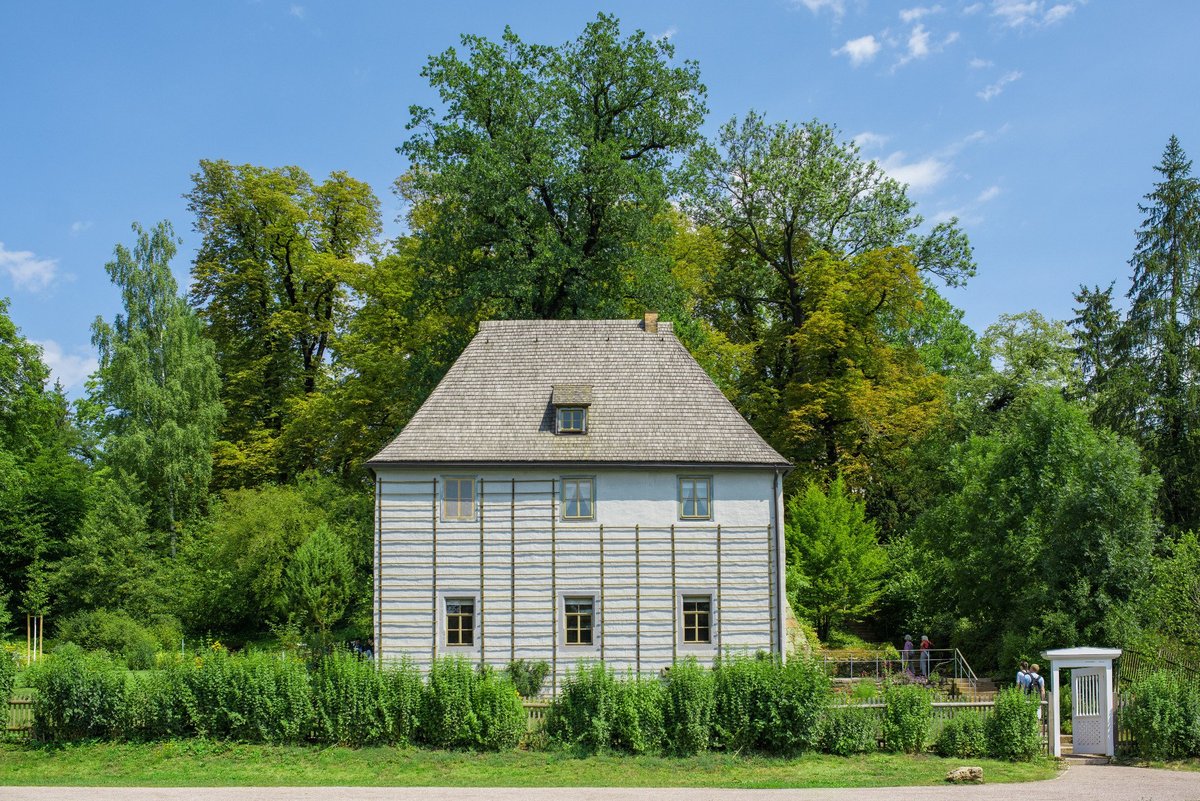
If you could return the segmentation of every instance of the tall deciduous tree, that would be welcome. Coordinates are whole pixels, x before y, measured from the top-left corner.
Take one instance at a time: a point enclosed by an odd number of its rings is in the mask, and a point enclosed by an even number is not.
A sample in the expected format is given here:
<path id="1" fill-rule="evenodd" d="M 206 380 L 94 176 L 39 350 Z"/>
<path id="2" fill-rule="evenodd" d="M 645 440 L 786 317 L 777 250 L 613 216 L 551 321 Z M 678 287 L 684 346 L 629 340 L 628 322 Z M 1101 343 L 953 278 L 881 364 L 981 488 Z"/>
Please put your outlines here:
<path id="1" fill-rule="evenodd" d="M 320 524 L 304 541 L 296 551 L 286 570 L 286 585 L 291 611 L 306 630 L 318 634 L 323 643 L 328 640 L 330 630 L 344 618 L 350 602 L 353 585 L 353 567 L 346 546 L 338 535 L 326 524 Z"/>
<path id="2" fill-rule="evenodd" d="M 102 411 L 103 463 L 127 479 L 134 500 L 148 507 L 151 525 L 172 534 L 172 548 L 176 523 L 202 512 L 212 471 L 212 446 L 223 415 L 213 344 L 203 337 L 201 323 L 179 292 L 169 264 L 177 252 L 177 242 L 170 224 L 164 220 L 148 232 L 134 222 L 136 241 L 132 250 L 118 243 L 114 260 L 104 267 L 121 293 L 123 311 L 111 324 L 98 317 L 92 326 L 92 340 L 99 352 L 99 367 L 89 397 Z"/>
<path id="3" fill-rule="evenodd" d="M 411 138 L 399 149 L 412 163 L 397 188 L 411 203 L 409 217 L 423 266 L 420 296 L 471 321 L 486 317 L 568 318 L 612 316 L 675 304 L 665 244 L 671 231 L 663 215 L 672 187 L 672 162 L 694 143 L 705 111 L 705 91 L 693 62 L 672 63 L 672 44 L 637 31 L 623 38 L 616 19 L 601 13 L 574 41 L 557 48 L 525 43 L 508 28 L 499 43 L 477 36 L 463 36 L 464 55 L 452 49 L 430 58 L 422 74 L 439 93 L 445 110 L 412 107 Z"/>
<path id="4" fill-rule="evenodd" d="M 830 484 L 827 494 L 815 483 L 809 484 L 806 490 L 789 498 L 786 532 L 789 579 L 798 610 L 810 618 L 820 639 L 826 639 L 831 628 L 847 620 L 857 619 L 870 612 L 879 596 L 887 562 L 887 552 L 878 544 L 875 525 L 865 517 L 865 505 L 851 497 L 842 479 L 838 477 Z"/>
<path id="5" fill-rule="evenodd" d="M 1156 169 L 1162 178 L 1146 197 L 1146 204 L 1139 207 L 1146 218 L 1137 233 L 1136 249 L 1130 263 L 1133 268 L 1132 284 L 1128 294 L 1131 303 L 1123 335 L 1124 354 L 1132 376 L 1126 388 L 1129 395 L 1125 406 L 1136 420 L 1135 432 L 1163 477 L 1161 506 L 1164 519 L 1169 526 L 1180 531 L 1200 525 L 1200 311 L 1200 181 L 1191 174 L 1191 164 L 1176 137 L 1172 136 Z"/>
<path id="6" fill-rule="evenodd" d="M 187 198 L 202 240 L 193 268 L 192 300 L 216 345 L 226 416 L 216 453 L 219 484 L 234 485 L 292 477 L 318 461 L 309 448 L 286 452 L 280 445 L 289 402 L 322 391 L 327 374 L 331 342 L 352 308 L 346 278 L 373 249 L 381 228 L 378 200 L 367 185 L 338 171 L 318 185 L 299 167 L 270 168 L 203 160 Z"/>

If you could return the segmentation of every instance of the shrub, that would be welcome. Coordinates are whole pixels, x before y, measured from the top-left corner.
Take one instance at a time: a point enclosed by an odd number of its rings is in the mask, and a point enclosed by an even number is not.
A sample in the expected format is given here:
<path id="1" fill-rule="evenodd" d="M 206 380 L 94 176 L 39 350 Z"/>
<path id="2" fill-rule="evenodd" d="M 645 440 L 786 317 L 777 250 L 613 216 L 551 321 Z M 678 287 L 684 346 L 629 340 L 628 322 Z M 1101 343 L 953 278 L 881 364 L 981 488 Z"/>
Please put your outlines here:
<path id="1" fill-rule="evenodd" d="M 154 635 L 124 612 L 120 611 L 111 612 L 103 609 L 79 612 L 64 619 L 58 626 L 58 639 L 63 642 L 71 642 L 88 651 L 104 650 L 123 660 L 130 670 L 146 670 L 154 667 L 155 656 L 160 649 L 158 641 Z"/>
<path id="2" fill-rule="evenodd" d="M 668 676 L 666 687 L 664 711 L 666 746 L 672 753 L 682 756 L 693 755 L 707 749 L 711 740 L 714 700 L 712 674 L 698 664 L 694 657 L 673 664 Z"/>
<path id="3" fill-rule="evenodd" d="M 618 691 L 612 670 L 600 663 L 588 664 L 581 663 L 573 670 L 568 672 L 559 695 L 553 702 L 548 712 L 546 723 L 547 736 L 560 743 L 579 747 L 592 752 L 602 750 L 610 745 Z"/>
<path id="4" fill-rule="evenodd" d="M 624 680 L 616 682 L 610 742 L 613 748 L 635 754 L 655 753 L 661 750 L 665 734 L 664 716 L 665 691 L 662 682 L 656 679 L 630 676 Z"/>
<path id="5" fill-rule="evenodd" d="M 504 672 L 523 698 L 534 698 L 539 695 L 545 679 L 549 672 L 551 666 L 545 661 L 534 662 L 521 659 L 510 661 Z"/>
<path id="6" fill-rule="evenodd" d="M 389 739 L 392 744 L 399 746 L 411 745 L 415 740 L 422 695 L 422 685 L 420 672 L 406 659 L 397 665 L 384 670 L 383 675 L 385 705 L 391 724 Z"/>
<path id="7" fill-rule="evenodd" d="M 816 749 L 819 745 L 822 732 L 822 721 L 831 698 L 829 679 L 822 669 L 808 660 L 794 659 L 783 665 L 774 659 L 765 661 L 771 665 L 770 675 L 775 679 L 768 685 L 768 694 L 762 699 L 760 708 L 761 734 L 759 738 L 760 747 L 768 753 L 785 756 Z"/>
<path id="8" fill-rule="evenodd" d="M 821 742 L 822 750 L 842 757 L 877 750 L 878 719 L 867 709 L 851 706 L 830 708 L 826 714 L 822 731 Z"/>
<path id="9" fill-rule="evenodd" d="M 1182 682 L 1171 673 L 1156 671 L 1136 680 L 1129 691 L 1130 701 L 1121 712 L 1121 724 L 1128 728 L 1134 741 L 1134 753 L 1141 758 L 1151 760 L 1167 760 L 1200 755 L 1200 691 Z"/>
<path id="10" fill-rule="evenodd" d="M 760 699 L 767 694 L 772 664 L 768 661 L 737 656 L 718 660 L 713 671 L 714 698 L 713 737 L 715 747 L 731 751 L 740 751 L 758 747 L 761 731 L 761 720 Z"/>
<path id="11" fill-rule="evenodd" d="M 381 744 L 388 741 L 392 734 L 393 726 L 387 702 L 388 688 L 383 676 L 370 661 L 361 659 L 343 650 L 337 650 L 323 657 L 312 675 L 312 697 L 315 719 L 314 733 L 317 739 L 326 743 L 356 747 Z"/>
<path id="12" fill-rule="evenodd" d="M 479 730 L 471 747 L 486 751 L 496 751 L 511 750 L 517 746 L 527 727 L 527 718 L 519 693 L 511 681 L 485 666 L 476 678 L 472 695 L 472 706 L 479 724 Z"/>
<path id="13" fill-rule="evenodd" d="M 6 704 L 11 696 L 15 681 L 17 669 L 17 655 L 0 647 L 0 703 Z"/>
<path id="14" fill-rule="evenodd" d="M 307 738 L 311 729 L 313 709 L 311 684 L 303 663 L 293 658 L 270 654 L 252 653 L 245 656 L 232 656 L 217 643 L 184 671 L 185 694 L 184 699 L 190 725 L 200 736 L 249 742 L 292 743 Z"/>
<path id="15" fill-rule="evenodd" d="M 933 749 L 937 754 L 944 757 L 973 758 L 984 757 L 988 752 L 984 721 L 980 715 L 968 713 L 958 715 L 947 722 L 934 740 Z"/>
<path id="16" fill-rule="evenodd" d="M 125 703 L 120 725 L 121 734 L 127 739 L 148 741 L 187 736 L 193 733 L 189 724 L 185 670 L 181 663 L 166 664 L 164 669 L 131 675 L 127 678 Z"/>
<path id="17" fill-rule="evenodd" d="M 74 644 L 60 646 L 54 653 L 34 664 L 29 673 L 30 682 L 36 691 L 34 706 L 33 737 L 42 741 L 63 741 L 114 736 L 118 731 L 125 699 L 125 669 L 103 653 L 88 654 Z"/>
<path id="18" fill-rule="evenodd" d="M 427 745 L 442 748 L 470 748 L 476 743 L 480 727 L 472 702 L 475 680 L 475 673 L 471 664 L 461 657 L 448 657 L 437 660 L 432 664 L 426 685 L 423 689 L 418 722 L 419 737 Z"/>
<path id="19" fill-rule="evenodd" d="M 885 709 L 882 729 L 885 747 L 889 750 L 917 754 L 923 750 L 927 741 L 932 717 L 932 703 L 928 691 L 918 685 L 902 684 L 892 684 L 885 689 L 884 697 Z"/>
<path id="20" fill-rule="evenodd" d="M 986 739 L 988 755 L 997 759 L 1020 760 L 1030 760 L 1036 757 L 1042 749 L 1038 717 L 1039 699 L 1035 696 L 1026 694 L 1020 687 L 1008 687 L 997 694 L 992 712 L 985 724 Z"/>

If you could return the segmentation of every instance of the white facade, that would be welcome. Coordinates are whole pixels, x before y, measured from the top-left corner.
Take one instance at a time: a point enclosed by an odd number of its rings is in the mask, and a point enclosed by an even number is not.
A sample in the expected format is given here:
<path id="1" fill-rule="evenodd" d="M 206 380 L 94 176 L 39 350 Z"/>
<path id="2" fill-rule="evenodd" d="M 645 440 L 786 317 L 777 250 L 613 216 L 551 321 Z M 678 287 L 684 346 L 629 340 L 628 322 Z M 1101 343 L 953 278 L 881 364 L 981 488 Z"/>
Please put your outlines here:
<path id="1" fill-rule="evenodd" d="M 378 465 L 377 469 L 375 606 L 376 650 L 384 661 L 407 657 L 424 670 L 434 658 L 456 653 L 501 668 L 514 659 L 544 660 L 553 666 L 542 691 L 554 693 L 579 660 L 602 660 L 620 672 L 654 673 L 689 654 L 709 663 L 718 653 L 767 651 L 782 655 L 782 468 L 561 466 L 493 467 Z M 680 478 L 699 480 L 712 489 L 708 519 L 681 519 Z M 563 480 L 583 479 L 595 492 L 591 519 L 569 520 L 563 501 Z M 591 644 L 568 644 L 567 603 L 592 601 Z M 684 601 L 709 601 L 707 641 L 698 642 L 695 630 L 684 636 Z M 470 638 L 447 629 L 462 619 L 448 619 L 447 605 L 469 600 L 472 612 Z M 454 504 L 446 504 L 447 478 L 455 485 Z M 458 499 L 470 487 L 470 504 Z M 455 644 L 455 638 L 470 639 L 470 645 Z"/>

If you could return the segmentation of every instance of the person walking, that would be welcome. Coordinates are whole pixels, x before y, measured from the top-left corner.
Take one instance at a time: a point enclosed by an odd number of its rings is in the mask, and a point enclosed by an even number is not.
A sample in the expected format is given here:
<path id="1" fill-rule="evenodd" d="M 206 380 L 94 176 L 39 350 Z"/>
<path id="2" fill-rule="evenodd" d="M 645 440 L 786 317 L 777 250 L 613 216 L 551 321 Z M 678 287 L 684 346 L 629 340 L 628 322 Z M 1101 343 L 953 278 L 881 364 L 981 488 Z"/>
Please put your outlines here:
<path id="1" fill-rule="evenodd" d="M 911 633 L 904 635 L 904 642 L 901 653 L 902 664 L 902 668 L 905 673 L 911 675 L 912 671 L 912 666 L 914 645 Z"/>
<path id="2" fill-rule="evenodd" d="M 1029 693 L 1030 679 L 1030 674 L 1029 663 L 1023 660 L 1016 675 L 1016 686 L 1027 694 Z"/>
<path id="3" fill-rule="evenodd" d="M 927 679 L 930 672 L 930 650 L 932 647 L 932 643 L 927 635 L 922 635 L 920 646 L 920 662 L 922 675 Z"/>
<path id="4" fill-rule="evenodd" d="M 1027 694 L 1033 696 L 1038 702 L 1037 710 L 1038 721 L 1042 720 L 1042 704 L 1045 698 L 1045 683 L 1039 672 L 1040 668 L 1036 663 L 1030 666 L 1029 673 L 1029 683 L 1025 690 Z"/>

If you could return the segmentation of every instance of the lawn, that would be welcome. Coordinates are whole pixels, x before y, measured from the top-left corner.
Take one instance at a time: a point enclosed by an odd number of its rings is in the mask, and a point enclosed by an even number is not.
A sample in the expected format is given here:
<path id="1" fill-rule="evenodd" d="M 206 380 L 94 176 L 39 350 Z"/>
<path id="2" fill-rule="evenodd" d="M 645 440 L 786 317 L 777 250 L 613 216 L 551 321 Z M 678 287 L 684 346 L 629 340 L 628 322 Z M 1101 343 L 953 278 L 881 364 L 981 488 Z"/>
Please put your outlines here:
<path id="1" fill-rule="evenodd" d="M 1023 764 L 883 754 L 844 758 L 812 754 L 794 760 L 714 754 L 682 759 L 607 755 L 578 757 L 563 753 L 527 752 L 484 754 L 389 748 L 278 747 L 185 740 L 153 744 L 123 744 L 101 743 L 64 746 L 38 746 L 15 742 L 0 743 L 0 785 L 168 786 L 528 786 L 573 787 L 594 786 L 631 787 L 665 786 L 759 788 L 849 787 L 940 784 L 948 770 L 966 764 L 982 765 L 987 782 L 1016 782 L 1051 778 L 1057 770 L 1049 760 Z"/>

